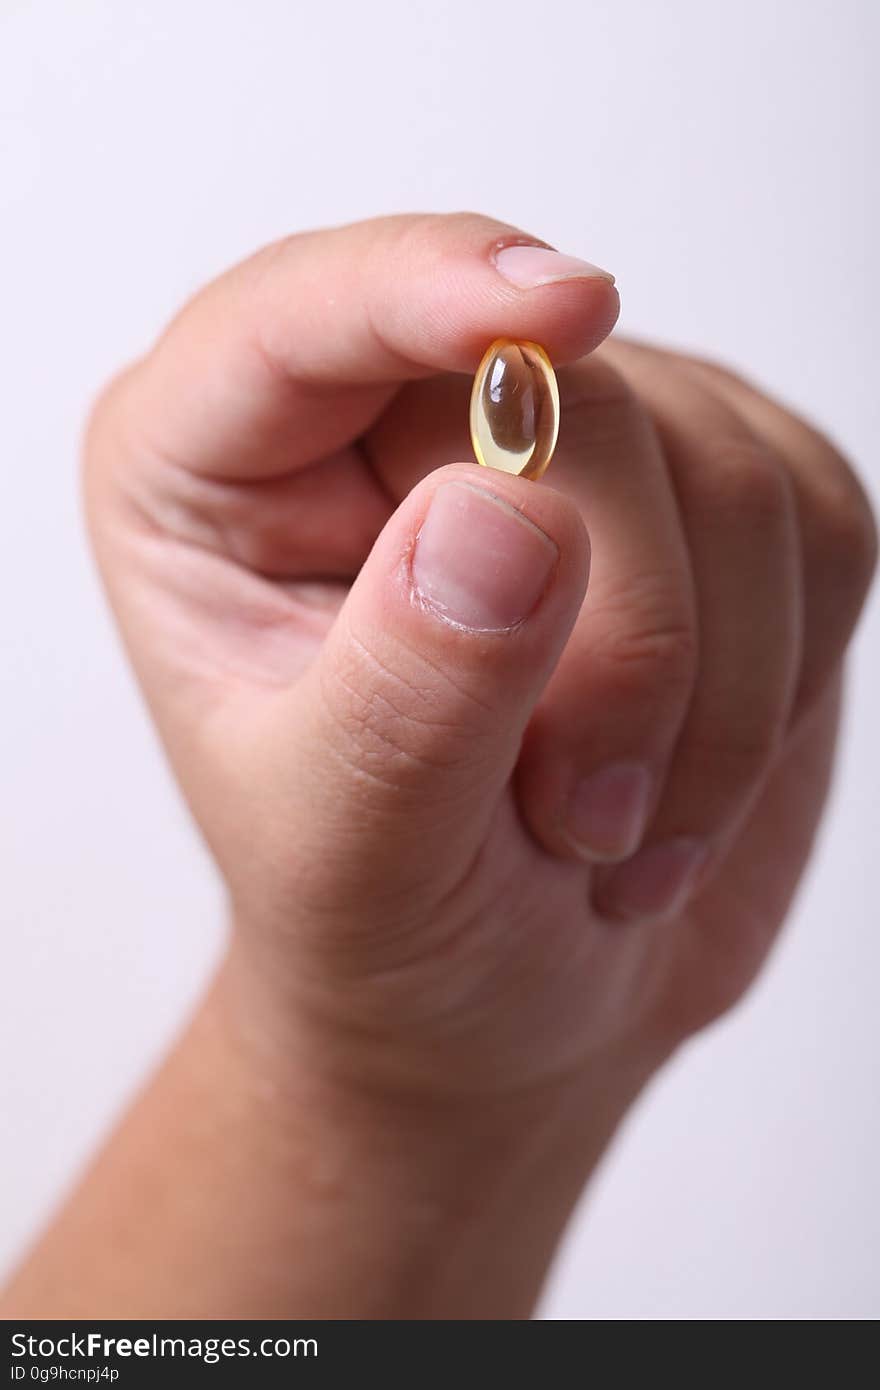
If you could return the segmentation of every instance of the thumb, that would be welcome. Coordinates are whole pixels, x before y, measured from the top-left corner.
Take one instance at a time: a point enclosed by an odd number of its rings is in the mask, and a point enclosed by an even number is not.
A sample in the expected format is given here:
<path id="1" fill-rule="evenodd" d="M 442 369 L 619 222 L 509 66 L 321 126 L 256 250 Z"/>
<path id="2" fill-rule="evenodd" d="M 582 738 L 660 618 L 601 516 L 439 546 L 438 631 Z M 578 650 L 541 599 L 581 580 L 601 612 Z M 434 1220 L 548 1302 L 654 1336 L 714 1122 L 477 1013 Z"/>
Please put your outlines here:
<path id="1" fill-rule="evenodd" d="M 387 523 L 359 574 L 317 659 L 284 703 L 284 775 L 295 788 L 294 828 L 306 862 L 319 867 L 308 874 L 306 890 L 322 894 L 324 906 L 400 901 L 415 892 L 434 900 L 459 882 L 483 840 L 516 762 L 524 729 L 572 629 L 585 592 L 590 545 L 578 512 L 567 498 L 545 486 L 467 464 L 455 464 L 435 471 L 416 486 Z"/>

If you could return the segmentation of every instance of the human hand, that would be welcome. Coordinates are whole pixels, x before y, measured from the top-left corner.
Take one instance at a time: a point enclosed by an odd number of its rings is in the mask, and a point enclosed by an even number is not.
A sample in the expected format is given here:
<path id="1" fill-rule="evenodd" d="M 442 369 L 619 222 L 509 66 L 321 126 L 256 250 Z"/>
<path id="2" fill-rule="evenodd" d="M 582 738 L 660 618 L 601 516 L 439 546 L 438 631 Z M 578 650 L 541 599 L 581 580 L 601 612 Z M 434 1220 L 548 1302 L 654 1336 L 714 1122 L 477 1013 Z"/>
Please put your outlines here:
<path id="1" fill-rule="evenodd" d="M 844 654 L 875 564 L 875 528 L 860 484 L 834 449 L 799 419 L 720 368 L 617 341 L 588 356 L 614 325 L 618 298 L 608 278 L 583 273 L 526 288 L 507 281 L 491 262 L 497 245 L 529 239 L 487 218 L 406 216 L 289 238 L 236 268 L 189 304 L 149 355 L 113 383 L 96 408 L 88 436 L 86 485 L 93 540 L 121 629 L 177 776 L 228 886 L 235 934 L 227 973 L 246 1027 L 359 1116 L 374 1100 L 388 1123 L 416 1108 L 432 1143 L 454 1109 L 458 1127 L 511 1140 L 528 1120 L 577 1158 L 604 1097 L 616 1114 L 681 1040 L 735 1002 L 766 956 L 802 871 L 827 788 Z M 499 335 L 541 341 L 560 368 L 560 442 L 546 482 L 533 483 L 466 464 L 469 379 L 487 343 Z M 513 272 L 551 273 L 519 249 Z"/>

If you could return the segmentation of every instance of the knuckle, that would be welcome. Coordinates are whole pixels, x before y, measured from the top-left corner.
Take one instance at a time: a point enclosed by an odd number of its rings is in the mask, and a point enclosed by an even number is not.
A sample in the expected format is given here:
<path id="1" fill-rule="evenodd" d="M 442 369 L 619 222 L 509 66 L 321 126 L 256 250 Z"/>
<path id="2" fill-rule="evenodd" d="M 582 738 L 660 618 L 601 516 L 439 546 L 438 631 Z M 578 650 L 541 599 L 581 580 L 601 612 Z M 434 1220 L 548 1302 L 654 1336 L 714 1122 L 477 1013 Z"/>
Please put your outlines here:
<path id="1" fill-rule="evenodd" d="M 801 518 L 810 559 L 825 571 L 829 579 L 860 602 L 869 587 L 877 566 L 878 552 L 878 527 L 871 501 L 865 488 L 849 460 L 827 436 L 806 420 L 787 413 L 790 428 L 789 447 L 798 457 Z"/>
<path id="2" fill-rule="evenodd" d="M 636 405 L 636 394 L 622 371 L 605 356 L 592 354 L 567 367 L 559 368 L 558 375 L 566 407 L 586 407 L 605 406 L 632 411 Z"/>
<path id="3" fill-rule="evenodd" d="M 653 680 L 662 680 L 664 685 L 687 688 L 692 684 L 696 661 L 697 647 L 695 630 L 689 625 L 668 625 L 662 626 L 634 626 L 614 639 L 609 645 L 606 656 L 611 665 L 636 677 L 649 677 Z"/>
<path id="4" fill-rule="evenodd" d="M 698 639 L 695 615 L 684 608 L 679 596 L 669 597 L 669 581 L 644 576 L 602 603 L 602 635 L 596 643 L 596 658 L 616 689 L 641 691 L 646 684 L 662 686 L 665 693 L 681 697 L 691 691 L 696 675 L 698 656 Z"/>
<path id="5" fill-rule="evenodd" d="M 826 470 L 817 520 L 822 561 L 834 576 L 860 599 L 867 592 L 877 567 L 878 551 L 878 533 L 877 522 L 871 502 L 862 484 L 846 460 L 828 445 L 830 466 Z"/>
<path id="6" fill-rule="evenodd" d="M 387 220 L 386 226 L 390 239 L 389 248 L 393 256 L 408 256 L 411 252 L 420 259 L 443 251 L 450 243 L 480 245 L 501 237 L 512 229 L 505 224 L 478 212 L 461 210 L 445 213 L 418 213 L 393 216 Z"/>
<path id="7" fill-rule="evenodd" d="M 463 231 L 480 235 L 496 235 L 515 230 L 510 225 L 477 211 L 465 208 L 438 214 L 425 214 L 426 218 L 430 217 L 434 224 L 440 224 L 456 233 Z"/>
<path id="8" fill-rule="evenodd" d="M 703 451 L 706 463 L 701 480 L 706 505 L 729 519 L 732 524 L 773 525 L 786 516 L 792 506 L 793 492 L 791 481 L 782 462 L 769 446 L 749 438 L 723 438 L 707 442 Z"/>
<path id="9" fill-rule="evenodd" d="M 632 447 L 634 439 L 649 427 L 647 414 L 624 373 L 604 357 L 593 355 L 561 369 L 557 372 L 562 408 L 561 440 L 563 444 L 573 448 Z"/>
<path id="10" fill-rule="evenodd" d="M 393 260 L 408 259 L 410 252 L 422 253 L 442 238 L 443 227 L 448 219 L 444 215 L 435 213 L 391 215 L 383 224 L 384 238 L 375 238 L 371 244 L 371 255 L 389 255 Z"/>
<path id="11" fill-rule="evenodd" d="M 687 369 L 695 373 L 707 384 L 715 383 L 753 394 L 758 394 L 755 384 L 741 371 L 735 368 L 724 360 L 710 355 L 681 353 L 675 353 L 675 360 Z"/>

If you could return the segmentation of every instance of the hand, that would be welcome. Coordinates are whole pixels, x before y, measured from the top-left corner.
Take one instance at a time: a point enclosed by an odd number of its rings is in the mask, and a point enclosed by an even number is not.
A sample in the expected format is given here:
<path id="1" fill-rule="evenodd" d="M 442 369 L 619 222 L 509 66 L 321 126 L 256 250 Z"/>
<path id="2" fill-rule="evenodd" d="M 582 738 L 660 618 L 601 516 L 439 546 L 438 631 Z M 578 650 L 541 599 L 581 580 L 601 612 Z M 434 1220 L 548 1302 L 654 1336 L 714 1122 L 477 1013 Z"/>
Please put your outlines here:
<path id="1" fill-rule="evenodd" d="M 525 1117 L 572 1174 L 566 1206 L 596 1154 L 590 1134 L 614 1123 L 636 1090 L 683 1038 L 730 1006 L 753 978 L 775 937 L 805 862 L 827 788 L 837 722 L 842 661 L 875 564 L 875 528 L 860 484 L 832 446 L 790 413 L 723 369 L 619 341 L 593 352 L 615 322 L 618 296 L 607 278 L 567 263 L 514 250 L 510 282 L 492 262 L 497 246 L 529 239 L 481 216 L 400 217 L 293 237 L 256 255 L 195 297 L 146 357 L 113 383 L 96 408 L 87 443 L 87 504 L 97 554 L 125 640 L 183 790 L 228 885 L 235 931 L 225 983 L 245 1032 L 368 1127 L 371 1106 L 391 1125 L 418 1126 L 445 1161 L 465 1131 L 515 1162 Z M 536 484 L 467 464 L 469 379 L 485 346 L 499 334 L 542 342 L 559 369 L 563 429 L 548 479 Z"/>

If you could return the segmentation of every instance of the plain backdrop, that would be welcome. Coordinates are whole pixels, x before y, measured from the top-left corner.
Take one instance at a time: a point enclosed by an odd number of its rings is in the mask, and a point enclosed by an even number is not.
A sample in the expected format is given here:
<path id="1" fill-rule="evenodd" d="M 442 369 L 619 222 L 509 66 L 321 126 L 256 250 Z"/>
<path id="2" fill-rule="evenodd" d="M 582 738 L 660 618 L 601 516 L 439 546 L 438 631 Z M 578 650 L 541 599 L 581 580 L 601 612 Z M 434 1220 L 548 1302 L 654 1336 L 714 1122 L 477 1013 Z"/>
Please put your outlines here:
<path id="1" fill-rule="evenodd" d="M 807 412 L 853 456 L 876 497 L 879 489 L 877 82 L 880 6 L 872 0 L 693 2 L 408 0 L 323 3 L 70 0 L 53 4 L 0 1 L 0 347 L 2 582 L 0 1105 L 0 1259 L 12 1260 L 170 1038 L 209 970 L 222 935 L 221 894 L 165 767 L 107 617 L 84 542 L 78 503 L 77 440 L 90 395 L 113 369 L 145 346 L 186 294 L 262 242 L 292 230 L 393 211 L 477 209 L 500 217 L 616 272 L 623 301 L 621 329 L 725 358 Z M 880 1243 L 877 982 L 880 971 L 877 814 L 880 609 L 875 595 L 853 652 L 846 728 L 830 810 L 783 942 L 749 1001 L 684 1052 L 634 1112 L 575 1220 L 542 1304 L 544 1317 L 586 1319 L 870 1319 L 880 1314 Z"/>

